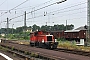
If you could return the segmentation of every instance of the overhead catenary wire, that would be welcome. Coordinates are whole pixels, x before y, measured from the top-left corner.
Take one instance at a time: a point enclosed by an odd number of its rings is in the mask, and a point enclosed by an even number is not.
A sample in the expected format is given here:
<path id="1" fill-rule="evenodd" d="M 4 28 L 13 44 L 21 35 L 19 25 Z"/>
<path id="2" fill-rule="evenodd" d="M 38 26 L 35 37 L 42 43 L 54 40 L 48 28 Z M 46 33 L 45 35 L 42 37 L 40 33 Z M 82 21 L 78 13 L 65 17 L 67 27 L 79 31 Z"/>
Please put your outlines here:
<path id="1" fill-rule="evenodd" d="M 63 21 L 66 21 L 66 20 L 86 19 L 87 17 L 83 16 L 82 17 L 74 17 L 74 18 L 62 19 Z M 59 22 L 61 19 L 59 19 L 59 21 L 57 20 L 57 21 L 55 21 L 54 23 L 57 22 L 57 23 L 61 23 Z M 37 22 L 42 23 L 38 21 Z M 50 22 L 48 22 L 49 24 Z M 58 18 L 60 18 L 58 17 Z M 57 21 L 58 21 L 58 22 Z M 78 21 L 77 22 L 78 22 Z"/>
<path id="2" fill-rule="evenodd" d="M 53 15 L 57 14 L 56 15 L 61 13 L 72 12 L 73 11 L 83 9 L 80 11 L 82 12 L 78 12 L 72 13 L 70 15 L 74 15 L 76 13 L 77 14 L 82 13 L 86 13 L 86 11 L 82 11 L 84 8 L 86 9 L 87 7 L 80 7 L 75 9 L 75 8 L 74 7 L 80 6 L 86 4 L 88 2 L 83 2 L 81 3 L 77 4 L 79 3 L 71 5 L 68 7 L 64 7 L 64 8 L 53 11 L 47 13 L 47 15 L 50 15 L 55 14 Z M 67 18 L 69 19 L 65 18 L 68 20 L 72 20 L 77 19 L 88 18 L 86 17 L 75 17 L 73 18 Z M 36 18 L 38 18 L 42 16 L 44 17 L 43 13 L 42 15 L 38 15 L 37 17 L 37 15 L 33 17 Z M 58 19 L 60 17 L 68 16 L 69 14 L 64 14 L 66 15 L 58 16 L 57 15 Z M 24 20 L 20 21 L 17 21 L 17 24 L 19 22 L 23 22 Z M 74 8 L 74 9 L 70 10 L 70 8 Z M 29 19 L 28 17 L 27 21 L 29 21 Z M 30 19 L 34 19 L 32 18 L 30 18 Z M 66 11 L 66 9 L 67 9 L 67 10 Z M 69 9 L 69 10 L 68 11 L 68 9 Z M 63 12 L 63 10 L 64 10 L 64 11 Z M 23 16 L 23 15 L 22 14 L 22 16 Z M 16 15 L 16 17 L 17 17 L 17 16 Z M 13 20 L 13 19 L 12 18 L 12 20 Z M 37 21 L 38 23 L 38 20 Z M 31 21 L 30 20 L 30 22 L 31 22 Z"/>
<path id="3" fill-rule="evenodd" d="M 28 1 L 30 0 L 27 0 L 25 1 L 13 8 L 9 10 L 6 10 L 10 12 L 11 10 L 15 10 L 15 8 L 16 8 Z M 51 1 L 53 0 L 51 0 L 49 1 L 48 1 L 42 4 L 45 4 Z M 23 16 L 24 14 L 16 17 L 15 18 Z M 4 15 L 3 13 L 0 17 Z M 6 11 L 5 13 L 7 13 Z M 5 20 L 4 22 L 6 22 Z M 39 5 L 38 4 L 38 6 L 39 6 Z M 12 19 L 13 19 L 13 18 L 12 17 Z M 11 20 L 11 19 L 10 18 L 10 20 Z"/>
<path id="4" fill-rule="evenodd" d="M 83 13 L 86 13 L 88 11 L 82 11 L 78 12 L 75 12 L 70 14 L 70 13 L 63 15 L 55 17 L 52 18 L 57 18 L 69 16 L 76 15 Z M 78 17 L 74 18 L 68 19 L 66 18 L 68 20 L 78 19 L 85 18 L 87 17 Z M 75 10 L 84 9 L 87 7 L 82 7 L 84 8 L 74 9 Z M 43 16 L 44 15 L 42 15 L 35 17 L 35 18 Z M 74 10 L 69 10 L 69 11 L 66 11 L 68 12 L 71 11 L 70 12 Z M 61 12 L 61 13 L 65 13 L 65 12 Z M 50 19 L 52 19 L 51 17 Z M 31 19 L 32 19 L 32 18 L 31 17 Z M 28 21 L 28 20 L 27 19 L 27 21 Z M 38 21 L 37 20 L 37 22 L 38 22 Z"/>
<path id="5" fill-rule="evenodd" d="M 0 5 L 1 6 L 8 0 L 4 0 Z"/>
<path id="6" fill-rule="evenodd" d="M 68 14 L 63 15 L 51 18 L 49 19 L 54 19 L 52 18 L 56 19 L 55 18 L 65 17 L 69 15 L 70 16 L 80 14 L 85 12 L 87 11 L 80 11 L 80 12 Z M 40 17 L 44 15 L 39 15 L 41 16 L 37 16 Z M 27 21 L 29 21 L 28 18 Z M 36 18 L 38 17 L 33 17 Z M 69 18 L 68 20 L 70 20 Z M 29 17 L 29 19 L 30 19 L 30 18 Z M 32 18 L 31 17 L 31 19 L 32 19 Z"/>
<path id="7" fill-rule="evenodd" d="M 75 20 L 80 19 L 84 19 L 88 18 L 84 16 L 82 17 L 68 18 L 67 20 Z M 60 22 L 61 20 L 61 18 L 58 22 L 58 20 L 54 22 L 48 22 L 46 23 L 56 23 L 54 24 L 62 23 Z M 37 23 L 36 24 L 40 23 L 38 24 L 42 23 L 43 25 L 43 23 L 47 24 L 45 23 L 47 22 L 43 22 L 44 23 L 37 21 L 33 21 Z M 19 21 L 15 21 L 15 23 L 19 23 L 24 21 L 25 20 L 21 21 L 17 22 Z M 66 21 L 66 19 L 62 19 L 64 21 Z M 31 21 L 26 21 L 29 22 L 33 22 Z M 79 21 L 78 23 L 80 23 Z"/>
<path id="8" fill-rule="evenodd" d="M 38 7 L 46 4 L 54 0 L 49 0 L 51 1 L 48 1 L 44 3 L 34 6 L 23 7 L 21 8 L 13 9 L 16 10 L 28 8 L 30 8 L 30 9 Z M 81 3 L 83 2 L 78 2 L 81 4 L 87 3 L 88 2 Z M 72 3 L 71 5 L 73 5 Z M 66 6 L 65 5 L 65 7 L 66 7 Z"/>
<path id="9" fill-rule="evenodd" d="M 48 5 L 40 8 L 33 11 L 31 11 L 27 13 L 26 14 L 27 14 L 40 10 L 47 7 L 51 6 L 55 4 L 65 2 L 63 1 L 58 1 L 60 2 L 56 2 Z M 11 21 L 13 19 L 23 16 L 25 14 L 22 15 L 20 15 L 16 17 L 10 19 L 9 21 Z M 65 1 L 66 1 L 67 0 L 65 0 Z"/>
<path id="10" fill-rule="evenodd" d="M 83 8 L 79 8 L 70 10 L 57 13 L 57 14 L 62 13 L 68 12 L 76 10 L 78 10 L 86 8 L 87 7 L 81 7 Z M 79 12 L 70 14 L 70 15 L 77 14 L 85 12 L 86 11 L 81 11 L 83 12 Z M 36 18 L 43 16 L 44 15 L 40 15 L 40 16 L 33 17 Z M 33 19 L 31 18 L 27 19 L 28 22 L 29 19 Z M 22 21 L 17 21 L 17 22 L 21 22 Z M 69 18 L 68 20 L 70 20 Z M 23 21 L 25 20 L 21 20 Z M 69 15 L 69 14 L 68 13 L 68 15 Z M 59 15 L 59 17 L 60 17 L 60 16 Z M 63 17 L 63 16 L 62 15 L 62 17 Z M 77 19 L 78 19 L 78 18 L 77 17 Z M 79 17 L 79 19 L 80 19 L 80 18 Z M 31 22 L 31 21 L 30 20 L 30 22 Z"/>
<path id="11" fill-rule="evenodd" d="M 56 13 L 56 11 L 54 14 L 64 13 L 77 10 L 84 9 L 88 7 L 81 7 L 79 8 L 70 10 L 61 12 L 60 11 Z"/>
<path id="12" fill-rule="evenodd" d="M 0 10 L 1 11 L 5 11 L 5 12 L 9 10 Z"/>
<path id="13" fill-rule="evenodd" d="M 15 7 L 9 10 L 14 10 L 16 8 L 20 6 L 30 0 L 27 0 L 23 2 Z"/>
<path id="14" fill-rule="evenodd" d="M 88 2 L 80 3 L 80 4 L 72 5 L 73 6 L 67 7 L 59 10 L 64 10 L 64 9 L 72 8 L 72 7 L 78 6 L 87 3 Z M 34 11 L 36 11 L 44 8 L 47 7 L 47 6 L 40 8 L 39 9 L 35 10 Z M 17 18 L 24 15 L 21 15 L 14 18 Z M 31 13 L 31 12 L 33 12 L 33 11 L 29 12 L 27 14 Z M 53 11 L 53 12 L 56 12 L 56 11 Z M 52 13 L 52 12 L 49 12 Z M 52 5 L 52 4 L 51 4 Z M 48 5 L 49 6 L 49 5 Z M 58 10 L 57 11 L 58 11 Z"/>
<path id="15" fill-rule="evenodd" d="M 70 8 L 77 6 L 87 3 L 87 2 L 81 3 L 81 2 L 79 4 L 73 5 L 59 10 L 57 10 L 58 11 L 64 10 Z M 11 20 L 17 18 L 24 15 L 24 14 L 10 19 Z M 43 15 L 41 15 L 33 18 L 37 18 L 37 17 L 43 16 Z M 38 9 L 36 11 L 40 9 L 47 7 L 47 6 Z M 57 11 L 53 11 L 53 12 L 48 13 L 49 14 Z M 28 18 L 27 20 L 32 19 L 32 18 Z M 30 12 L 26 13 L 29 14 Z M 76 8 L 75 10 L 77 10 Z M 66 12 L 68 12 L 67 10 Z M 73 11 L 73 10 L 72 10 Z M 32 12 L 32 11 L 31 11 Z M 64 11 L 65 12 L 65 11 Z M 60 13 L 60 12 L 59 12 Z M 63 13 L 63 12 L 62 13 Z"/>
<path id="16" fill-rule="evenodd" d="M 54 19 L 58 17 L 62 17 L 70 15 L 73 16 L 71 15 L 76 15 L 87 11 L 81 11 L 76 13 L 75 11 L 75 13 L 67 14 L 63 16 L 60 16 L 54 17 Z M 79 19 L 84 18 L 86 17 L 76 17 L 78 18 L 67 19 L 68 20 Z M 20 21 L 13 21 L 16 22 L 23 22 L 24 20 Z M 28 20 L 27 20 L 28 22 L 30 21 Z M 31 20 L 30 22 L 32 22 Z M 38 22 L 37 20 L 36 22 Z"/>
<path id="17" fill-rule="evenodd" d="M 27 0 L 16 6 L 17 6 L 9 10 L 7 10 L 7 12 L 4 13 L 3 15 L 0 16 L 0 17 L 2 16 L 8 12 L 10 12 L 12 10 L 22 9 L 22 8 L 17 8 L 17 7 L 21 6 L 23 4 L 26 2 L 30 0 Z M 36 7 L 38 7 L 44 4 L 45 4 L 52 1 L 53 0 L 47 1 L 47 2 L 41 4 L 34 7 L 29 6 L 31 9 Z M 24 8 L 26 8 L 25 6 Z M 17 9 L 16 9 L 17 8 Z"/>
<path id="18" fill-rule="evenodd" d="M 47 13 L 49 14 L 54 12 L 59 13 L 57 12 L 63 10 L 67 9 L 78 6 L 88 3 L 86 2 L 79 2 L 79 4 L 77 4 L 67 7 L 54 11 Z"/>
<path id="19" fill-rule="evenodd" d="M 48 1 L 44 3 L 34 6 L 25 7 L 14 9 L 15 10 L 21 9 L 30 8 L 30 9 L 38 7 L 46 4 L 54 0 L 49 0 L 51 1 Z"/>
<path id="20" fill-rule="evenodd" d="M 20 6 L 30 0 L 27 0 L 23 2 L 11 9 L 6 12 L 2 15 L 0 17 L 9 12 L 12 10 L 14 10 L 16 8 Z"/>
<path id="21" fill-rule="evenodd" d="M 74 5 L 73 5 L 69 7 L 63 8 L 66 9 L 77 6 L 87 3 L 88 2 L 83 2 L 85 3 L 81 3 Z M 28 14 L 35 11 L 39 10 L 52 5 L 53 4 L 49 5 L 48 5 L 38 9 L 27 13 Z M 19 16 L 9 19 L 11 20 L 19 17 L 24 15 L 25 14 Z M 52 3 L 55 4 L 57 3 Z M 62 8 L 61 10 L 63 10 Z M 54 12 L 56 12 L 55 10 Z M 57 11 L 58 11 L 58 10 L 57 9 Z M 51 13 L 52 13 L 52 12 L 51 11 Z"/>
<path id="22" fill-rule="evenodd" d="M 53 11 L 48 14 L 55 12 L 61 11 L 62 10 L 69 9 L 73 7 L 79 6 L 87 3 L 88 2 L 82 2 L 84 3 L 79 2 L 81 3 L 77 4 L 67 7 L 54 11 Z"/>
<path id="23" fill-rule="evenodd" d="M 86 7 L 83 7 L 79 8 L 70 10 L 64 11 L 61 12 L 62 8 L 61 10 L 57 10 L 59 11 L 51 14 L 51 12 L 47 13 L 47 15 L 53 15 L 62 13 L 66 13 L 66 12 L 78 10 L 88 8 Z M 43 15 L 38 15 L 40 16 L 36 16 L 32 18 L 28 18 L 27 20 L 40 17 L 45 16 Z M 64 8 L 63 10 L 65 10 Z"/>

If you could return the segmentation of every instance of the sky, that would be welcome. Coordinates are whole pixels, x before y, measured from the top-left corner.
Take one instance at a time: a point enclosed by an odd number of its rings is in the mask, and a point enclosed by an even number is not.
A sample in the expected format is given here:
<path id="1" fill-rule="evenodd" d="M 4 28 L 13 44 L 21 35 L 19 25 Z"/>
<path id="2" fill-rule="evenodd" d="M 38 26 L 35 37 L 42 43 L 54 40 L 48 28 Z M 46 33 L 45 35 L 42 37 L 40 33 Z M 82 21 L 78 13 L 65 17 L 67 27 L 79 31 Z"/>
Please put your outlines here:
<path id="1" fill-rule="evenodd" d="M 77 28 L 81 26 L 87 25 L 87 1 L 85 0 L 68 0 L 62 3 L 58 4 L 53 4 L 62 0 L 0 0 L 0 28 L 5 28 L 8 26 L 6 25 L 7 17 L 8 17 L 10 21 L 9 22 L 9 26 L 10 28 L 14 28 L 24 26 L 24 18 L 25 10 L 27 14 L 26 15 L 26 24 L 27 26 L 31 26 L 35 24 L 39 26 L 46 25 L 46 21 L 47 23 L 47 25 L 54 26 L 52 25 L 59 24 L 59 25 L 62 24 L 66 25 L 66 21 L 67 19 L 67 23 L 68 25 L 72 24 L 76 27 L 74 28 Z"/>

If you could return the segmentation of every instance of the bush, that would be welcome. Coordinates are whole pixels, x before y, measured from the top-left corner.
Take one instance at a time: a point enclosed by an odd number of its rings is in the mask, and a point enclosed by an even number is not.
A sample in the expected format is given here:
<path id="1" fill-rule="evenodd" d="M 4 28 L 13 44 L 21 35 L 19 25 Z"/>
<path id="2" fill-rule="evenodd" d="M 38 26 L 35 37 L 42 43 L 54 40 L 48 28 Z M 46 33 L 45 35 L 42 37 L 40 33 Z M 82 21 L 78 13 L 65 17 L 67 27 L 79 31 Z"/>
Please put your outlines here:
<path id="1" fill-rule="evenodd" d="M 66 41 L 66 39 L 62 38 L 58 38 L 57 41 Z"/>

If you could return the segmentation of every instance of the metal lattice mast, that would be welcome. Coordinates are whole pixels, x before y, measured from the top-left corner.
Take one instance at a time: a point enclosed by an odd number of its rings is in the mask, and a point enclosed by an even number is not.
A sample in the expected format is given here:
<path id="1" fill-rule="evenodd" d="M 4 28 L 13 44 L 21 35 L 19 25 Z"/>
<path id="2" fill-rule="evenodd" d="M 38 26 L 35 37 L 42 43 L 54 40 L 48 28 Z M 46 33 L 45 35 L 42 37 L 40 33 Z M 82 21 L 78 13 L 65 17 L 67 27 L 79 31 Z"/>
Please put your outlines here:
<path id="1" fill-rule="evenodd" d="M 87 20 L 88 30 L 87 35 L 88 39 L 87 42 L 90 43 L 90 0 L 87 0 Z"/>

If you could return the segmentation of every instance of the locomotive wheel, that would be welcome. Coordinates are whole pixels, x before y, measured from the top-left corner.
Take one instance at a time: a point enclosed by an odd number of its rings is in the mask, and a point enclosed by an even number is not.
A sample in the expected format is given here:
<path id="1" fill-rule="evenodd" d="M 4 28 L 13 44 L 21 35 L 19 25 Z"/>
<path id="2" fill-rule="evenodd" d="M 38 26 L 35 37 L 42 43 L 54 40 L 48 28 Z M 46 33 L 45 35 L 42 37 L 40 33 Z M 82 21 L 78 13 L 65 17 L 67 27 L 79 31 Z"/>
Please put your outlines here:
<path id="1" fill-rule="evenodd" d="M 36 42 L 35 45 L 37 47 L 39 47 L 39 42 Z"/>
<path id="2" fill-rule="evenodd" d="M 58 46 L 54 44 L 52 49 L 56 49 L 57 47 Z"/>
<path id="3" fill-rule="evenodd" d="M 35 44 L 30 42 L 30 46 L 35 46 L 33 45 Z"/>

